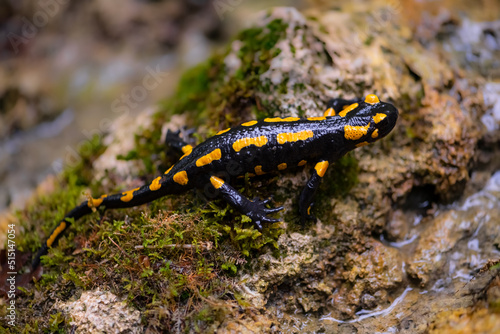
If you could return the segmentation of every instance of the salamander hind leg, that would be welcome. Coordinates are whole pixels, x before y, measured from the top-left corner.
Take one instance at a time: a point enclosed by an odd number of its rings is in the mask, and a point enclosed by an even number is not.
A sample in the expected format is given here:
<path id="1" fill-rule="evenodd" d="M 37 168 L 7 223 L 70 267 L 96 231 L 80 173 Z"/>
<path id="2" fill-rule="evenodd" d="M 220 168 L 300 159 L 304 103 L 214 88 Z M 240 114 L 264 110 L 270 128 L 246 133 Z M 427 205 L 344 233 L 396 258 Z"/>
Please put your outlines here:
<path id="1" fill-rule="evenodd" d="M 334 108 L 338 111 L 342 110 L 345 106 L 348 106 L 354 103 L 358 103 L 364 100 L 360 99 L 346 99 L 336 98 L 328 101 L 327 106 L 327 108 L 331 108 L 330 107 Z"/>
<path id="2" fill-rule="evenodd" d="M 314 196 L 329 165 L 328 161 L 324 160 L 317 163 L 314 168 L 311 176 L 301 194 L 299 200 L 299 211 L 301 218 L 301 222 L 303 226 L 307 220 L 313 220 L 317 219 L 311 214 L 311 209 L 313 205 Z"/>
<path id="3" fill-rule="evenodd" d="M 210 181 L 213 187 L 220 192 L 225 201 L 242 213 L 252 219 L 252 220 L 260 231 L 262 228 L 262 224 L 270 224 L 278 222 L 280 220 L 266 216 L 269 214 L 277 212 L 283 209 L 283 207 L 272 208 L 268 208 L 265 206 L 269 201 L 269 199 L 265 200 L 254 199 L 253 202 L 244 196 L 231 186 L 223 181 L 223 180 L 215 176 L 211 176 Z"/>
<path id="4" fill-rule="evenodd" d="M 351 99 L 349 100 L 345 99 L 338 98 L 334 99 L 331 99 L 327 104 L 327 109 L 324 113 L 324 116 L 333 116 L 338 115 L 344 110 L 350 106 L 356 103 L 360 103 L 363 99 Z"/>
<path id="5" fill-rule="evenodd" d="M 178 152 L 178 153 L 185 154 L 189 151 L 193 149 L 193 144 L 192 140 L 188 140 L 195 131 L 195 129 L 190 129 L 182 128 L 182 129 L 175 131 L 168 130 L 165 139 L 165 145 L 172 148 Z M 180 134 L 182 134 L 182 139 L 180 135 Z"/>

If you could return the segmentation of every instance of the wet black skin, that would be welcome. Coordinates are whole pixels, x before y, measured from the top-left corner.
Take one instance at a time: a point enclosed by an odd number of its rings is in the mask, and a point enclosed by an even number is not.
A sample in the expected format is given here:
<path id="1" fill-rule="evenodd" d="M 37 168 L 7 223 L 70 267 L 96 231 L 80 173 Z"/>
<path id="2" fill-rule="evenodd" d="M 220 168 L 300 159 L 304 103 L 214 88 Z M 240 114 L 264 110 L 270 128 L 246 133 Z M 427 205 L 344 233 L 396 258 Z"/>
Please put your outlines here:
<path id="1" fill-rule="evenodd" d="M 122 201 L 123 193 L 106 196 L 99 207 L 107 209 L 132 207 L 153 201 L 166 195 L 183 193 L 189 189 L 198 188 L 207 193 L 219 195 L 243 214 L 248 215 L 260 230 L 263 224 L 278 222 L 275 218 L 268 217 L 268 214 L 279 211 L 282 207 L 268 208 L 264 205 L 269 201 L 249 200 L 230 185 L 232 179 L 250 173 L 255 174 L 255 166 L 262 166 L 263 173 L 277 171 L 280 164 L 286 163 L 288 168 L 295 167 L 304 159 L 310 167 L 318 163 L 327 161 L 330 165 L 361 143 L 372 143 L 386 136 L 395 126 L 398 116 L 398 111 L 393 105 L 381 102 L 369 104 L 361 100 L 351 100 L 333 99 L 328 105 L 336 110 L 337 116 L 328 116 L 325 120 L 312 120 L 304 119 L 282 122 L 268 122 L 262 120 L 251 126 L 238 126 L 208 139 L 194 148 L 190 154 L 185 156 L 173 166 L 169 173 L 161 176 L 160 189 L 152 191 L 149 184 L 144 186 L 133 192 L 133 198 L 127 202 Z M 311 176 L 299 198 L 299 210 L 302 222 L 314 217 L 308 213 L 322 176 L 312 167 Z M 70 225 L 66 218 L 77 219 L 92 212 L 91 206 L 86 200 L 66 215 L 64 221 L 67 227 L 54 233 L 54 243 Z M 268 142 L 261 147 L 250 145 L 236 152 L 232 144 L 240 138 L 265 136 Z M 277 140 L 278 133 L 294 133 L 309 130 L 313 132 L 312 138 L 279 144 Z M 345 126 L 365 126 L 370 123 L 367 134 L 356 140 L 345 139 Z M 221 158 L 201 167 L 196 166 L 196 161 L 216 149 L 221 149 Z M 172 147 L 180 150 L 187 145 L 176 133 L 169 132 L 165 141 Z M 32 265 L 35 269 L 39 264 L 40 256 L 46 254 L 49 247 L 46 240 L 34 259 Z M 174 182 L 173 176 L 180 171 L 186 171 L 188 182 L 184 185 Z M 344 106 L 348 106 L 355 102 L 360 104 L 343 117 L 338 115 Z M 224 181 L 216 190 L 210 180 L 213 175 Z M 387 116 L 376 123 L 373 117 L 379 113 Z M 372 137 L 374 130 L 378 130 L 378 136 Z"/>

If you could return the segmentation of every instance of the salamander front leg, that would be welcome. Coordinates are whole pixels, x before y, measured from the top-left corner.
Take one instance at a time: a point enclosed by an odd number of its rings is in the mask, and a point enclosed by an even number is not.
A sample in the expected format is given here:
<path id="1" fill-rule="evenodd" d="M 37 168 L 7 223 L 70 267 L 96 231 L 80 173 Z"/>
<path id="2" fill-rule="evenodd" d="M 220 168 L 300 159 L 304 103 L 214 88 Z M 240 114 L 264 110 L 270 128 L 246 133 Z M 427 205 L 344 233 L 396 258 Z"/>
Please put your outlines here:
<path id="1" fill-rule="evenodd" d="M 301 222 L 304 226 L 306 219 L 316 220 L 316 218 L 309 212 L 312 206 L 315 193 L 318 188 L 325 173 L 329 165 L 328 161 L 324 160 L 317 163 L 314 168 L 311 176 L 301 194 L 299 200 L 299 210 L 301 217 Z"/>
<path id="2" fill-rule="evenodd" d="M 252 219 L 252 220 L 260 231 L 263 223 L 274 223 L 279 221 L 278 219 L 267 217 L 267 215 L 282 210 L 284 207 L 270 208 L 266 208 L 265 206 L 269 201 L 269 199 L 262 201 L 258 199 L 250 200 L 245 197 L 235 189 L 221 179 L 215 176 L 211 176 L 210 181 L 214 188 L 220 192 L 225 201 L 242 213 Z"/>

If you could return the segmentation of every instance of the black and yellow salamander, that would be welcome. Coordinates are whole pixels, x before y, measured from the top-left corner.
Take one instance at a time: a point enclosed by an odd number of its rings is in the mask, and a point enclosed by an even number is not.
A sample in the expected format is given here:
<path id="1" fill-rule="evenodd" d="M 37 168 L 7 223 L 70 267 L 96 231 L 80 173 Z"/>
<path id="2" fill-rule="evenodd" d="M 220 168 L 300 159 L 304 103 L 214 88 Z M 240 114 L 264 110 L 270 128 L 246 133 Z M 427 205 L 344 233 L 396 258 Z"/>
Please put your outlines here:
<path id="1" fill-rule="evenodd" d="M 398 111 L 393 105 L 379 101 L 376 95 L 370 94 L 363 100 L 353 100 L 335 99 L 330 101 L 323 116 L 302 119 L 294 117 L 281 118 L 277 117 L 248 121 L 236 127 L 223 130 L 195 147 L 185 143 L 176 133 L 168 132 L 167 139 L 171 146 L 180 150 L 183 154 L 179 161 L 149 184 L 135 189 L 112 195 L 104 195 L 83 202 L 68 213 L 65 217 L 54 229 L 33 260 L 32 267 L 36 268 L 40 262 L 40 256 L 44 255 L 70 225 L 72 221 L 90 213 L 97 207 L 108 209 L 132 207 L 147 203 L 169 194 L 178 194 L 192 188 L 197 188 L 215 192 L 236 209 L 250 218 L 260 230 L 263 223 L 271 223 L 279 221 L 267 216 L 283 208 L 266 208 L 267 200 L 249 200 L 230 185 L 230 179 L 247 174 L 253 176 L 309 164 L 313 165 L 311 175 L 299 199 L 299 210 L 302 221 L 311 218 L 310 210 L 314 195 L 329 165 L 353 149 L 374 142 L 387 135 L 395 126 L 398 116 Z"/>

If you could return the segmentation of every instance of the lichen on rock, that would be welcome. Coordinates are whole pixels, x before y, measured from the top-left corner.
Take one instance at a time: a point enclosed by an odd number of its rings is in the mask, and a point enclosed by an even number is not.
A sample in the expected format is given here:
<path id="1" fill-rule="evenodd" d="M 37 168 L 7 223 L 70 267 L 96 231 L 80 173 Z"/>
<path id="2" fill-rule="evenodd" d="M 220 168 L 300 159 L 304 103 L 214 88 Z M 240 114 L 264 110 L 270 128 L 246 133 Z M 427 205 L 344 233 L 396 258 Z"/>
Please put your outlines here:
<path id="1" fill-rule="evenodd" d="M 87 291 L 83 292 L 79 299 L 74 301 L 59 302 L 54 305 L 55 308 L 65 313 L 71 320 L 70 324 L 76 328 L 75 333 L 105 333 L 128 334 L 143 333 L 140 321 L 140 312 L 128 306 L 126 302 L 120 299 L 115 295 L 107 291 L 102 291 L 98 289 L 94 291 Z"/>

